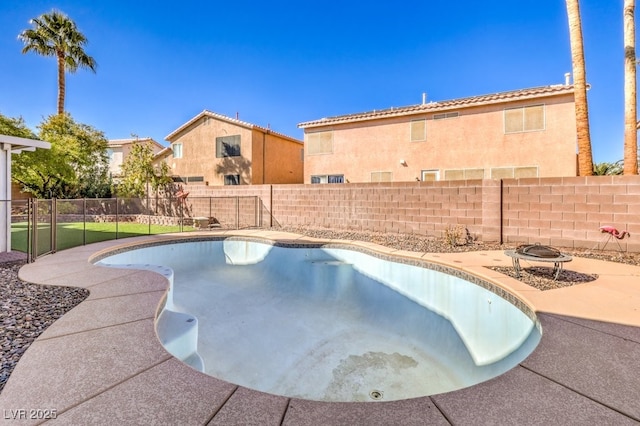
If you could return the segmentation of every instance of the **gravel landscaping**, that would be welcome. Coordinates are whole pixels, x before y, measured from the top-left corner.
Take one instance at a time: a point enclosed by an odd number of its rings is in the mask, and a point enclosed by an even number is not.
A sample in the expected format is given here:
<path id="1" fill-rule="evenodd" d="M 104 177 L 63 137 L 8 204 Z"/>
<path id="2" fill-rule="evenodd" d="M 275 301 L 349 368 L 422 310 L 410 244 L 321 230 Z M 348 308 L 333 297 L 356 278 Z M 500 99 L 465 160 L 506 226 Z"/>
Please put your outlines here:
<path id="1" fill-rule="evenodd" d="M 0 262 L 0 359 L 1 363 L 0 378 L 0 393 L 21 355 L 40 334 L 58 318 L 88 297 L 89 290 L 71 287 L 36 285 L 19 280 L 17 274 L 24 261 Z M 462 244 L 451 244 L 448 240 L 409 234 L 390 234 L 291 227 L 284 227 L 278 229 L 313 237 L 327 239 L 342 239 L 368 241 L 395 249 L 420 252 L 444 253 L 489 250 L 504 250 L 516 247 L 494 243 L 484 243 L 468 239 Z M 525 267 L 519 279 L 525 283 L 541 290 L 548 290 L 570 286 L 594 280 L 597 276 L 579 273 L 570 268 L 563 270 L 558 279 L 554 280 L 549 267 Z M 624 263 L 640 266 L 640 254 L 582 250 L 559 249 L 564 253 L 570 255 Z M 492 269 L 515 278 L 513 267 L 493 267 Z"/>
<path id="2" fill-rule="evenodd" d="M 89 290 L 71 287 L 47 286 L 27 283 L 18 279 L 18 271 L 25 261 L 0 263 L 0 393 L 4 386 L 20 357 L 37 337 L 52 323 L 86 298 L 89 294 Z"/>

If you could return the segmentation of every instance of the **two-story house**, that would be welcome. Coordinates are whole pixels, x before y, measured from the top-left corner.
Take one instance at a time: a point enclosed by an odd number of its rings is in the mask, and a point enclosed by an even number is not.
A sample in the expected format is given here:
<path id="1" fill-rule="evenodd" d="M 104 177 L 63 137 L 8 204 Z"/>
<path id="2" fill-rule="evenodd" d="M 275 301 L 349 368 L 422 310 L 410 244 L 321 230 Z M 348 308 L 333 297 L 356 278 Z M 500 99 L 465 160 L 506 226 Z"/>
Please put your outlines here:
<path id="1" fill-rule="evenodd" d="M 416 105 L 339 116 L 304 122 L 298 125 L 304 130 L 305 150 L 304 183 L 378 182 L 387 181 L 417 181 L 502 178 L 576 176 L 577 172 L 575 107 L 573 86 L 568 83 L 437 102 L 426 102 Z"/>
<path id="2" fill-rule="evenodd" d="M 109 158 L 109 173 L 116 182 L 121 175 L 121 166 L 131 151 L 133 144 L 138 143 L 144 143 L 149 144 L 154 154 L 156 155 L 167 148 L 151 138 L 147 137 L 143 138 L 112 139 L 108 141 L 107 153 Z"/>
<path id="3" fill-rule="evenodd" d="M 171 144 L 173 155 L 166 160 L 176 181 L 203 183 L 207 185 L 288 184 L 303 182 L 303 142 L 293 138 L 256 125 L 205 110 L 165 137 Z"/>

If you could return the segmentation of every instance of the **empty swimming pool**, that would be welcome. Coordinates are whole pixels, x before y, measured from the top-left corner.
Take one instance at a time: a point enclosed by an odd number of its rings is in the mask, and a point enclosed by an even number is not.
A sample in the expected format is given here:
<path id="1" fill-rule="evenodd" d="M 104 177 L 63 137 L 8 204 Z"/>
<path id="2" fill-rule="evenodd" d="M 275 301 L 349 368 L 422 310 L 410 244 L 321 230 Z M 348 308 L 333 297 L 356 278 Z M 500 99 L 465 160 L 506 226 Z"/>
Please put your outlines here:
<path id="1" fill-rule="evenodd" d="M 460 271 L 415 260 L 397 259 L 369 251 L 342 245 L 290 245 L 258 240 L 213 239 L 148 246 L 118 253 L 102 259 L 100 265 L 153 269 L 169 277 L 171 287 L 156 326 L 159 338 L 173 355 L 210 375 L 246 387 L 274 394 L 323 401 L 388 401 L 442 393 L 475 384 L 503 373 L 528 356 L 540 340 L 540 328 L 532 312 L 514 297 L 506 295 L 509 301 L 495 293 L 507 294 L 491 285 Z"/>

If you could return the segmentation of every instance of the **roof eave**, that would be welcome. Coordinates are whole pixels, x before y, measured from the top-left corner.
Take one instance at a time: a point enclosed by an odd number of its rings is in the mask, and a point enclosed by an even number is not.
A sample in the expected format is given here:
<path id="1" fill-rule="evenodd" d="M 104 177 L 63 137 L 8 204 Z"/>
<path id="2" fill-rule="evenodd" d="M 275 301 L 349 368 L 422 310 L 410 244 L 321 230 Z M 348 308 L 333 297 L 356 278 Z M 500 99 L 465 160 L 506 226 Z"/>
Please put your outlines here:
<path id="1" fill-rule="evenodd" d="M 290 136 L 247 122 L 229 117 L 208 110 L 204 110 L 164 138 L 171 143 L 175 139 L 188 128 L 202 118 L 206 116 L 251 130 L 256 130 L 266 134 L 272 134 L 285 139 L 302 144 L 303 142 Z"/>
<path id="2" fill-rule="evenodd" d="M 407 106 L 370 112 L 352 114 L 332 117 L 300 123 L 296 126 L 302 129 L 366 121 L 422 114 L 430 112 L 436 112 L 488 105 L 492 105 L 532 99 L 539 99 L 566 95 L 574 93 L 573 86 L 546 86 L 545 88 L 552 89 L 556 88 L 559 90 L 553 91 L 548 91 L 528 94 L 524 93 L 520 95 L 508 98 L 487 99 L 476 102 L 470 100 L 477 98 L 485 98 L 502 94 L 516 93 L 514 92 L 503 92 L 492 95 L 484 95 L 467 98 Z M 457 103 L 465 99 L 470 99 L 469 103 Z"/>

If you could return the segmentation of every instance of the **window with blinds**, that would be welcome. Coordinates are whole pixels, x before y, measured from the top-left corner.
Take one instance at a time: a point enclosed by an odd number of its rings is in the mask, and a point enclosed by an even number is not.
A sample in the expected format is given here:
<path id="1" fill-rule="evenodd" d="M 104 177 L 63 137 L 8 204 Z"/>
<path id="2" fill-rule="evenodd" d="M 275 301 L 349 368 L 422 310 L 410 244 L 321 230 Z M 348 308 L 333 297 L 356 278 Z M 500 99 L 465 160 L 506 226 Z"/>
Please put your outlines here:
<path id="1" fill-rule="evenodd" d="M 384 172 L 380 171 L 378 172 L 371 172 L 371 182 L 391 182 L 392 180 L 392 172 Z"/>
<path id="2" fill-rule="evenodd" d="M 322 132 L 310 133 L 306 135 L 305 149 L 307 155 L 328 154 L 333 153 L 333 131 Z"/>
<path id="3" fill-rule="evenodd" d="M 440 120 L 444 119 L 455 118 L 459 117 L 459 112 L 447 112 L 449 113 L 444 113 L 434 114 L 433 117 L 434 120 Z"/>
<path id="4" fill-rule="evenodd" d="M 539 176 L 538 166 L 521 166 L 517 167 L 509 167 L 491 168 L 491 178 L 494 179 L 522 178 L 534 178 Z"/>
<path id="5" fill-rule="evenodd" d="M 505 133 L 516 133 L 545 130 L 545 105 L 532 105 L 532 106 L 504 109 L 504 129 Z"/>
<path id="6" fill-rule="evenodd" d="M 418 141 L 426 141 L 426 119 L 419 119 L 417 120 L 411 120 L 410 125 L 411 142 Z"/>
<path id="7" fill-rule="evenodd" d="M 344 175 L 314 175 L 312 176 L 311 177 L 311 183 L 313 184 L 340 183 L 344 183 Z"/>
<path id="8" fill-rule="evenodd" d="M 480 168 L 475 169 L 450 169 L 444 171 L 444 180 L 461 180 L 484 179 L 484 169 Z"/>

